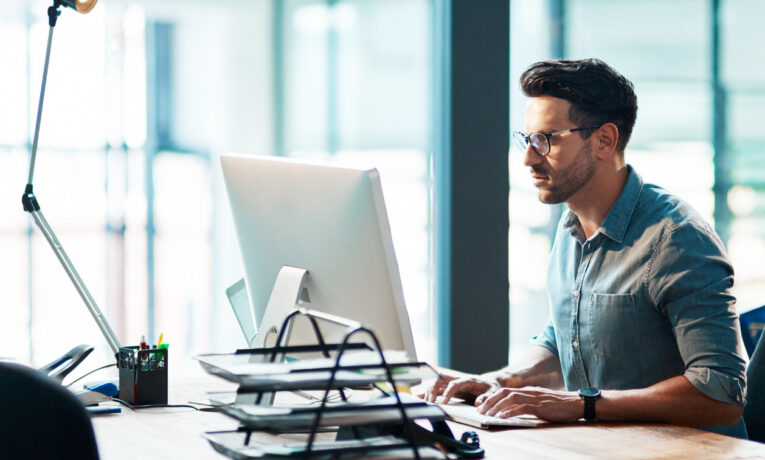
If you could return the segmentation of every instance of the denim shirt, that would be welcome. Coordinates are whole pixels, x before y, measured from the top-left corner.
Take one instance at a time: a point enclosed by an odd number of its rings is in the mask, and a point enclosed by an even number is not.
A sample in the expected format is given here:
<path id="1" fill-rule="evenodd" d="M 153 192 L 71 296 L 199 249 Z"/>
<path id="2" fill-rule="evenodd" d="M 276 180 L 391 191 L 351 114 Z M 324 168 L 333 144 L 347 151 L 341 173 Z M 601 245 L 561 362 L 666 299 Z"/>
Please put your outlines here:
<path id="1" fill-rule="evenodd" d="M 543 332 L 533 342 L 550 350 L 559 357 L 566 388 L 597 387 L 601 389 L 630 389 L 643 388 L 682 374 L 699 391 L 716 400 L 743 405 L 745 400 L 745 362 L 734 298 L 730 292 L 733 282 L 733 270 L 718 236 L 694 209 L 659 187 L 643 183 L 642 178 L 629 166 L 629 177 L 623 191 L 596 233 L 586 241 L 578 217 L 567 209 L 559 224 L 549 264 L 547 284 L 551 318 Z"/>

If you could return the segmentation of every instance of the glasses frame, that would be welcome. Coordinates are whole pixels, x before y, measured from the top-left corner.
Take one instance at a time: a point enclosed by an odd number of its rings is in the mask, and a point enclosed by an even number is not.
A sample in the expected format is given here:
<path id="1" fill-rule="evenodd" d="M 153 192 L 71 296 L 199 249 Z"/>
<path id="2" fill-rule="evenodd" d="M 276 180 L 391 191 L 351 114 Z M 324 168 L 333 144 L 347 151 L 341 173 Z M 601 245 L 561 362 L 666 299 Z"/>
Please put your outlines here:
<path id="1" fill-rule="evenodd" d="M 525 151 L 530 144 L 533 151 L 541 156 L 545 156 L 549 154 L 551 150 L 551 146 L 550 139 L 551 137 L 568 133 L 573 132 L 600 128 L 603 124 L 586 127 L 579 127 L 566 130 L 554 131 L 547 133 L 538 131 L 526 134 L 520 131 L 513 132 L 513 137 L 518 147 Z M 544 135 L 546 150 L 545 152 L 540 152 L 531 142 L 531 137 L 535 135 Z"/>

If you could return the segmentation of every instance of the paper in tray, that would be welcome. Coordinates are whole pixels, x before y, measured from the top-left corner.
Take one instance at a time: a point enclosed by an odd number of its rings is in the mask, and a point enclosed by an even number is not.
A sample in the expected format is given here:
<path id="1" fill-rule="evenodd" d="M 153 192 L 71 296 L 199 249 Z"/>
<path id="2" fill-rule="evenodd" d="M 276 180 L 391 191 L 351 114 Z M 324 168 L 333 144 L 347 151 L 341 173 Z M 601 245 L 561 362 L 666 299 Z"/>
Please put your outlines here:
<path id="1" fill-rule="evenodd" d="M 293 359 L 286 362 L 269 362 L 269 356 L 261 354 L 256 355 L 244 353 L 229 353 L 227 354 L 203 354 L 195 357 L 201 364 L 214 366 L 235 375 L 243 376 L 256 374 L 261 375 L 279 375 L 306 370 L 332 369 L 336 362 L 336 358 Z M 343 354 L 340 360 L 340 367 L 372 365 L 381 363 L 379 351 L 351 351 Z M 392 366 L 410 363 L 406 353 L 401 351 L 383 351 L 387 363 Z"/>
<path id="2" fill-rule="evenodd" d="M 413 451 L 404 440 L 391 436 L 383 436 L 358 440 L 330 441 L 315 442 L 312 449 L 312 457 L 340 459 L 345 458 L 369 458 L 378 460 L 391 459 L 412 459 Z M 235 431 L 224 431 L 222 432 L 210 432 L 202 434 L 216 451 L 231 458 L 240 459 L 270 459 L 305 458 L 306 443 L 270 444 L 263 444 L 252 441 L 248 446 L 243 443 L 247 434 Z M 422 459 L 444 459 L 444 453 L 432 447 L 420 446 L 417 451 Z"/>
<path id="3" fill-rule="evenodd" d="M 306 390 L 327 388 L 335 363 L 334 359 L 324 358 L 278 363 L 257 362 L 252 355 L 242 354 L 210 354 L 195 357 L 203 368 L 209 373 L 237 383 L 248 391 L 277 391 L 301 389 Z M 350 352 L 341 359 L 342 368 L 335 372 L 332 388 L 367 386 L 388 379 L 385 369 L 379 367 L 379 355 L 375 352 Z M 435 377 L 435 372 L 428 366 L 423 363 L 410 363 L 400 359 L 388 364 L 393 378 L 398 384 L 411 385 L 419 383 L 422 379 Z"/>
<path id="4" fill-rule="evenodd" d="M 305 429 L 311 428 L 315 421 L 319 406 L 283 407 L 276 407 L 251 405 L 230 406 L 220 409 L 226 414 L 238 420 L 248 427 L 254 429 L 283 431 Z M 395 397 L 388 396 L 361 403 L 338 403 L 326 406 L 322 412 L 319 426 L 346 426 L 401 422 L 402 414 Z M 404 408 L 407 418 L 412 419 L 446 420 L 446 415 L 440 406 L 429 404 L 412 396 L 401 395 Z"/>

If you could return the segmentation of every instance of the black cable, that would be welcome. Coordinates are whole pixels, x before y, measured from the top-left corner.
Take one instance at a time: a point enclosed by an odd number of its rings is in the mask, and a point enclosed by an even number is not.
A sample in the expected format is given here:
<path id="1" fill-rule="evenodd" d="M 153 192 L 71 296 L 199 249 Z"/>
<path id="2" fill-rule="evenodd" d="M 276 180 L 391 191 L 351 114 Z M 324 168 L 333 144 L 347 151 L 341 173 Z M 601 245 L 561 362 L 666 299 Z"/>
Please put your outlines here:
<path id="1" fill-rule="evenodd" d="M 116 398 L 112 398 L 111 400 L 119 403 L 133 410 L 148 408 L 190 408 L 198 411 L 200 409 L 192 405 L 182 404 L 175 405 L 167 404 L 154 404 L 134 405 L 127 402 L 123 400 Z"/>
<path id="2" fill-rule="evenodd" d="M 66 387 L 68 387 L 72 385 L 78 381 L 97 371 L 108 368 L 109 367 L 116 366 L 116 362 L 111 364 L 105 365 L 98 368 L 92 370 L 79 377 L 73 381 L 67 384 Z"/>

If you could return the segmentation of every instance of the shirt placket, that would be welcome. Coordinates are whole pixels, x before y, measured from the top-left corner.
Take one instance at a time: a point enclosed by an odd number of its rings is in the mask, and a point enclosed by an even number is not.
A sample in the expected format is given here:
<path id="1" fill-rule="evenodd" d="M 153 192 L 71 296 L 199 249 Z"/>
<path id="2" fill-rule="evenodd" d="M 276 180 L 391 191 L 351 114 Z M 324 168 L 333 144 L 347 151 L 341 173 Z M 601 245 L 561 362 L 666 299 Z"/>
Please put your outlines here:
<path id="1" fill-rule="evenodd" d="M 580 387 L 591 386 L 589 380 L 582 357 L 582 346 L 580 340 L 580 317 L 582 313 L 581 303 L 583 295 L 582 294 L 584 281 L 592 255 L 592 242 L 588 240 L 583 243 L 579 248 L 576 274 L 572 288 L 571 315 L 571 341 L 570 345 L 572 353 L 574 370 L 580 383 Z"/>

